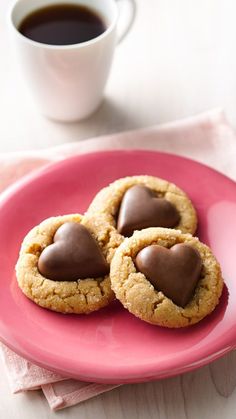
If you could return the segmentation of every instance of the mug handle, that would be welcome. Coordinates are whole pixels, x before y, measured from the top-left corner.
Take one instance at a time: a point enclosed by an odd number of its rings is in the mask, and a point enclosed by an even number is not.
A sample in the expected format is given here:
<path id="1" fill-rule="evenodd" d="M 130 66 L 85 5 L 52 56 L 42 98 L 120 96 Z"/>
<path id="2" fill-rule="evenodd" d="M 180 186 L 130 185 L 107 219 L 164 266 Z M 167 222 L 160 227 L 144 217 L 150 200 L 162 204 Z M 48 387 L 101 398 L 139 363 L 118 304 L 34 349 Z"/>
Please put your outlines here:
<path id="1" fill-rule="evenodd" d="M 117 44 L 118 44 L 123 41 L 124 37 L 125 38 L 132 26 L 135 18 L 136 12 L 136 1 L 134 0 L 116 0 L 119 14 L 117 26 Z"/>

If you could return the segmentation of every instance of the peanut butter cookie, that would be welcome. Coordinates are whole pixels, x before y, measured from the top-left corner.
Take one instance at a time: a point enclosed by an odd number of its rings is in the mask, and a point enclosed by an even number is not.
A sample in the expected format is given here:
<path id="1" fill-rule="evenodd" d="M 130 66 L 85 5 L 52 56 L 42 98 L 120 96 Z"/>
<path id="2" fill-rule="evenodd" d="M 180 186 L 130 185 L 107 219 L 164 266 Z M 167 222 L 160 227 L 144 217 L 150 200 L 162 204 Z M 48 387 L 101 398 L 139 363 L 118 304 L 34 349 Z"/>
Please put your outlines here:
<path id="1" fill-rule="evenodd" d="M 180 230 L 184 233 L 189 233 L 194 234 L 197 226 L 197 217 L 196 212 L 188 196 L 182 190 L 172 183 L 162 179 L 150 176 L 133 176 L 119 179 L 99 191 L 88 208 L 87 214 L 104 214 L 111 225 L 116 228 L 118 233 L 124 237 L 128 237 L 132 235 L 135 230 L 139 230 L 150 227 L 157 227 L 174 228 Z"/>
<path id="2" fill-rule="evenodd" d="M 19 286 L 26 296 L 42 307 L 55 311 L 65 313 L 89 313 L 105 306 L 113 300 L 114 294 L 110 287 L 109 265 L 115 249 L 120 243 L 115 229 L 108 224 L 102 215 L 95 217 L 84 217 L 78 214 L 47 218 L 28 233 L 22 244 L 18 261 L 16 267 L 16 274 Z"/>
<path id="3" fill-rule="evenodd" d="M 223 283 L 220 266 L 209 247 L 199 241 L 199 239 L 189 234 L 184 234 L 178 230 L 163 228 L 148 228 L 134 233 L 132 237 L 126 238 L 117 250 L 111 264 L 110 274 L 112 286 L 116 296 L 129 311 L 141 319 L 153 324 L 173 328 L 185 327 L 198 322 L 214 310 L 222 293 Z"/>

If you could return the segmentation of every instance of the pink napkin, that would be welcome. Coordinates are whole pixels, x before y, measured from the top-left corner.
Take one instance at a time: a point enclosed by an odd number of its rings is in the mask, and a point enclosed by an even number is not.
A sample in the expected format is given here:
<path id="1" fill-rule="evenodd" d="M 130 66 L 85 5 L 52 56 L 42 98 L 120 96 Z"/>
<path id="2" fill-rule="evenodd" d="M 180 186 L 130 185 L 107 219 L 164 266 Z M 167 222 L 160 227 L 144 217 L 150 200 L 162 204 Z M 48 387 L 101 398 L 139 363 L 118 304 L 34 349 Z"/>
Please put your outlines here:
<path id="1" fill-rule="evenodd" d="M 123 148 L 130 149 L 150 149 L 169 152 L 189 157 L 209 165 L 236 179 L 236 167 L 235 163 L 236 149 L 236 137 L 234 132 L 227 121 L 223 111 L 217 110 L 183 120 L 150 128 L 105 136 L 77 143 L 72 143 L 44 150 L 0 154 L 0 192 L 17 179 L 30 172 L 53 161 L 59 160 L 71 155 L 107 149 L 119 149 Z M 0 350 L 5 365 L 10 387 L 13 393 L 41 388 L 52 410 L 56 410 L 73 405 L 116 387 L 117 386 L 92 383 L 87 383 L 66 378 L 53 372 L 43 369 L 20 357 L 1 343 Z"/>

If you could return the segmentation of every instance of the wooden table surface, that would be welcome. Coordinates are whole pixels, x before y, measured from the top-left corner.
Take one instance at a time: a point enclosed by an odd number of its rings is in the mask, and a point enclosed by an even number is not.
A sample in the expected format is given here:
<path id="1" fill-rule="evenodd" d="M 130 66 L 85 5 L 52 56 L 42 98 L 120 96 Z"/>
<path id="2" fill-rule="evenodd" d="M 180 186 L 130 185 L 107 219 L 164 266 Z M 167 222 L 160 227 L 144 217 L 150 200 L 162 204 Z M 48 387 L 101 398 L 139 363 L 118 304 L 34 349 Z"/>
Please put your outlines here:
<path id="1" fill-rule="evenodd" d="M 117 48 L 104 100 L 98 111 L 88 119 L 79 123 L 65 124 L 49 121 L 39 114 L 23 81 L 15 63 L 8 30 L 6 16 L 10 1 L 2 0 L 0 4 L 0 49 L 1 53 L 0 76 L 0 109 L 1 113 L 0 134 L 0 152 L 42 148 L 73 141 L 78 141 L 99 135 L 161 123 L 198 113 L 214 107 L 223 107 L 232 125 L 236 127 L 236 3 L 232 0 L 137 0 L 136 18 L 132 29 L 126 38 Z M 235 418 L 236 394 L 236 353 L 231 353 L 212 364 L 181 376 L 150 383 L 124 386 L 76 406 L 57 413 L 51 412 L 43 395 L 38 391 L 13 396 L 10 392 L 1 361 L 0 366 L 0 419 L 42 419 L 58 417 L 63 418 L 109 419 L 164 419 Z"/>

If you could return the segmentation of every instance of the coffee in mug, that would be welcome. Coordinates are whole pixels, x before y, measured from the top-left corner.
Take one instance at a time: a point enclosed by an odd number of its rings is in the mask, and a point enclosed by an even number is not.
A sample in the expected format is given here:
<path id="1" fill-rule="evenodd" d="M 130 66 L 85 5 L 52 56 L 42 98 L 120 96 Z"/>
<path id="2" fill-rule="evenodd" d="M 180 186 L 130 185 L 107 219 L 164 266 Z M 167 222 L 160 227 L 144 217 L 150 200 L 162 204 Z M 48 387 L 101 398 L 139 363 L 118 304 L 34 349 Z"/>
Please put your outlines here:
<path id="1" fill-rule="evenodd" d="M 90 8 L 80 4 L 70 4 L 55 4 L 40 8 L 32 12 L 24 18 L 18 27 L 19 32 L 31 40 L 45 44 L 56 45 L 71 45 L 86 42 L 99 36 L 106 30 L 106 24 L 104 18 L 96 12 Z"/>

